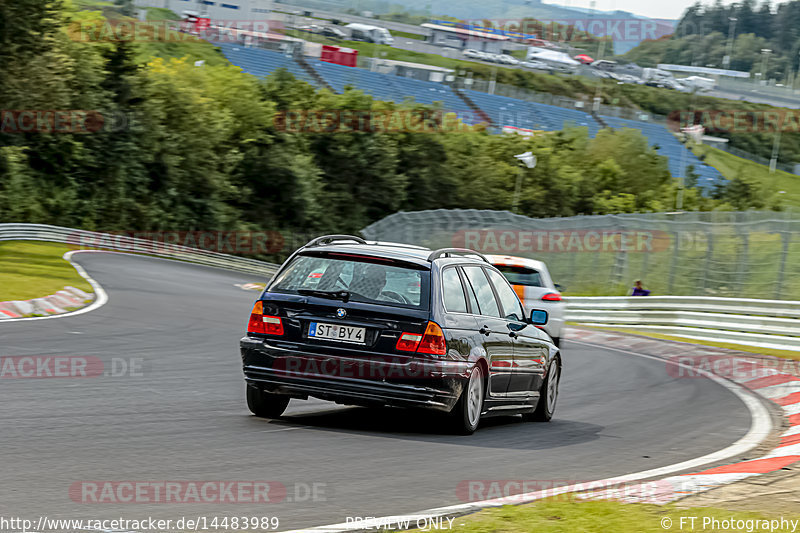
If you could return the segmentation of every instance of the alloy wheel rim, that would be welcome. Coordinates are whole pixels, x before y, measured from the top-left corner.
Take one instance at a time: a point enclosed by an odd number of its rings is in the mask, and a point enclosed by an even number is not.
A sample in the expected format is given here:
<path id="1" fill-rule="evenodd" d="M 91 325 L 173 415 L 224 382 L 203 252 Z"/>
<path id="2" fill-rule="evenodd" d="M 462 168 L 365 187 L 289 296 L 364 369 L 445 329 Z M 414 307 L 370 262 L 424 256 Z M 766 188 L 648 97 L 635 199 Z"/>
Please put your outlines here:
<path id="1" fill-rule="evenodd" d="M 477 369 L 471 374 L 468 389 L 468 395 L 467 399 L 468 403 L 468 417 L 471 425 L 476 425 L 479 419 L 482 400 L 482 391 L 480 375 Z"/>
<path id="2" fill-rule="evenodd" d="M 555 405 L 557 399 L 558 391 L 558 387 L 559 371 L 557 363 L 554 362 L 552 366 L 551 373 L 548 379 L 548 388 L 547 392 L 548 396 L 548 403 L 549 411 L 552 412 L 554 411 Z"/>

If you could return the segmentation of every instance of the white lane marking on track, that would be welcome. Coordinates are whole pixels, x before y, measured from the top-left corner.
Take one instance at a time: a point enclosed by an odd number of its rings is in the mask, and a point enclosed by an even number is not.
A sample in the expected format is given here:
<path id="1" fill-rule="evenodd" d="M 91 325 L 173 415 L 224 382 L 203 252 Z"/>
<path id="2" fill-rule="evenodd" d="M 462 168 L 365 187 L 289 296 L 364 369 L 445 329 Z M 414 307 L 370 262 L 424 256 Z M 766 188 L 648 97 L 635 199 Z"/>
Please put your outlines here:
<path id="1" fill-rule="evenodd" d="M 771 452 L 762 458 L 771 458 L 791 456 L 796 456 L 800 457 L 800 443 L 779 447 L 778 447 Z"/>
<path id="2" fill-rule="evenodd" d="M 781 435 L 783 437 L 792 436 L 800 434 L 800 425 L 797 425 L 792 427 Z"/>
<path id="3" fill-rule="evenodd" d="M 796 404 L 791 404 L 786 406 L 782 406 L 782 408 L 785 414 L 791 416 L 791 415 L 800 414 L 800 403 L 794 403 Z"/>
<path id="4" fill-rule="evenodd" d="M 793 381 L 785 383 L 766 387 L 758 389 L 758 394 L 772 400 L 777 400 L 779 399 L 800 391 L 800 381 Z"/>
<path id="5" fill-rule="evenodd" d="M 85 279 L 93 288 L 96 296 L 95 300 L 89 305 L 78 310 L 62 314 L 36 317 L 13 318 L 4 320 L 0 323 L 5 323 L 22 321 L 41 320 L 70 317 L 90 312 L 101 307 L 107 303 L 109 298 L 102 286 L 92 278 L 86 272 L 80 265 L 72 261 L 72 255 L 76 253 L 94 252 L 90 250 L 76 250 L 66 252 L 62 257 L 70 263 L 75 268 L 79 275 Z"/>
<path id="6" fill-rule="evenodd" d="M 729 390 L 741 400 L 751 415 L 751 426 L 746 435 L 731 445 L 723 449 L 701 457 L 654 469 L 591 482 L 611 485 L 620 483 L 654 478 L 671 474 L 726 460 L 743 454 L 759 445 L 771 432 L 772 424 L 769 412 L 755 394 L 734 382 L 672 360 L 671 364 L 691 370 L 696 374 L 700 374 Z M 476 512 L 481 509 L 511 504 L 519 504 L 531 502 L 543 498 L 585 489 L 587 484 L 579 484 L 507 497 L 431 509 L 408 515 L 381 517 L 354 523 L 342 523 L 291 531 L 286 533 L 313 532 L 341 532 L 373 529 L 388 523 L 396 524 L 400 521 L 413 520 L 425 517 L 442 517 L 456 513 L 461 514 Z M 569 340 L 569 342 L 595 348 L 614 351 L 655 360 L 667 363 L 669 359 L 606 346 L 599 346 L 584 342 Z"/>
<path id="7" fill-rule="evenodd" d="M 754 367 L 752 370 L 752 374 L 742 378 L 732 378 L 737 382 L 742 384 L 769 376 L 780 374 L 780 373 L 777 369 L 767 368 L 760 368 Z"/>

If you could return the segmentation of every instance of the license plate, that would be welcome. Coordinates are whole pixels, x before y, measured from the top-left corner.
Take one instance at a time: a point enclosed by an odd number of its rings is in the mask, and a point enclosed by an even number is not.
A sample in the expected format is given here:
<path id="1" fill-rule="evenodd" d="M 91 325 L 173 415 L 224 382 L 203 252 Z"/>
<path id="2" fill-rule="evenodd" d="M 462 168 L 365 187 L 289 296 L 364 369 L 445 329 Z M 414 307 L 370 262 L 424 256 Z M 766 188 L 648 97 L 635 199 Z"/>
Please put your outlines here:
<path id="1" fill-rule="evenodd" d="M 345 325 L 329 324 L 312 322 L 309 327 L 309 331 L 308 336 L 311 337 L 350 343 L 365 344 L 365 328 L 347 326 Z"/>

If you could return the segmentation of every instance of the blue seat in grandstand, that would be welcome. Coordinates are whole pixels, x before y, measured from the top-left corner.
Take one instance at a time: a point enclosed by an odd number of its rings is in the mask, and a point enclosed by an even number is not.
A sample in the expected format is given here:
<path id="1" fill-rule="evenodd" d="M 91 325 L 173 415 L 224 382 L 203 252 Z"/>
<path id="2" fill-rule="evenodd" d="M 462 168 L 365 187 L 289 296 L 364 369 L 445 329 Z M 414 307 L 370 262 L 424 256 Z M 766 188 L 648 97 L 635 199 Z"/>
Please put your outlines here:
<path id="1" fill-rule="evenodd" d="M 256 76 L 264 77 L 281 68 L 285 69 L 298 78 L 311 83 L 313 79 L 302 67 L 290 58 L 281 53 L 257 48 L 252 48 L 230 43 L 213 43 L 221 48 L 223 54 L 231 63 L 240 67 L 243 71 Z"/>
<path id="2" fill-rule="evenodd" d="M 588 129 L 590 135 L 594 136 L 601 127 L 590 114 L 580 111 L 520 100 L 504 96 L 488 94 L 468 89 L 467 95 L 482 109 L 488 114 L 497 127 L 510 126 L 527 129 L 552 131 L 562 129 L 569 125 L 584 127 Z"/>

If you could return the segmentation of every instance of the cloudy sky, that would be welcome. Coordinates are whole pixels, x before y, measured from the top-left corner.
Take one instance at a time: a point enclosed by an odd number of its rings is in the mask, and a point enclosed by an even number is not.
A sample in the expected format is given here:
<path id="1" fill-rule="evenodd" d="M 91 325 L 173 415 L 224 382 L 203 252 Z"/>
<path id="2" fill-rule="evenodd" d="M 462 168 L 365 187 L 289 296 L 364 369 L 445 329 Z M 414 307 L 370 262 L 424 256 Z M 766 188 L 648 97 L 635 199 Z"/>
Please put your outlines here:
<path id="1" fill-rule="evenodd" d="M 595 8 L 599 10 L 610 11 L 617 9 L 654 18 L 678 19 L 688 6 L 694 4 L 696 0 L 595 0 Z M 548 4 L 555 4 L 568 7 L 591 7 L 591 0 L 543 0 Z M 705 4 L 713 3 L 713 0 L 700 0 Z M 723 4 L 731 4 L 734 0 L 723 0 Z"/>

